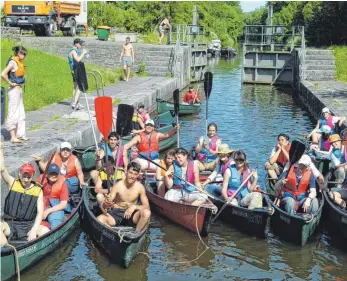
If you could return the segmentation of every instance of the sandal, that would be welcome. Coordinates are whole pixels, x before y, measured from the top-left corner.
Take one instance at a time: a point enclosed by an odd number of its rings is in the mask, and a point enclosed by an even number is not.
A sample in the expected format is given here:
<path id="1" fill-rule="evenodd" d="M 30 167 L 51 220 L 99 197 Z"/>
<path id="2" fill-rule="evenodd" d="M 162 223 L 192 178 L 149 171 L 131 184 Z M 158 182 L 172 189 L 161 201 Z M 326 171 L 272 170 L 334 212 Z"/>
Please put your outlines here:
<path id="1" fill-rule="evenodd" d="M 27 141 L 31 138 L 24 136 L 22 137 L 17 138 L 22 141 Z"/>
<path id="2" fill-rule="evenodd" d="M 11 139 L 10 141 L 12 144 L 16 144 L 23 143 L 23 141 L 19 139 L 13 140 Z"/>
<path id="3" fill-rule="evenodd" d="M 343 209 L 346 209 L 346 205 L 347 205 L 345 200 L 341 199 L 340 205 L 339 203 L 338 206 Z"/>

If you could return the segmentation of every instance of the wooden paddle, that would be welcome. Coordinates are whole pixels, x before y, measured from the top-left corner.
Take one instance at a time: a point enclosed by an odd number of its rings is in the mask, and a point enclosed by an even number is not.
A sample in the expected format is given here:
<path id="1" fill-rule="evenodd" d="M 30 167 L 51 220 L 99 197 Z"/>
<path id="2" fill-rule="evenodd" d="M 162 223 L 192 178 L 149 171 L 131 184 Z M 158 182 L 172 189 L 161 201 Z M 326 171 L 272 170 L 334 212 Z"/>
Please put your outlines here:
<path id="1" fill-rule="evenodd" d="M 115 172 L 114 177 L 114 184 L 116 181 L 117 174 L 119 167 L 119 161 L 120 151 L 122 144 L 123 137 L 128 135 L 131 131 L 132 127 L 132 119 L 134 112 L 134 107 L 130 105 L 126 104 L 119 104 L 117 113 L 116 132 L 119 134 L 120 138 L 119 144 L 118 146 Z"/>
<path id="2" fill-rule="evenodd" d="M 206 136 L 207 138 L 207 134 L 208 118 L 208 103 L 210 95 L 212 90 L 213 74 L 210 72 L 205 72 L 204 77 L 204 89 L 206 101 L 206 127 L 205 125 L 206 131 Z"/>
<path id="3" fill-rule="evenodd" d="M 96 117 L 97 125 L 100 132 L 103 136 L 106 144 L 107 146 L 108 136 L 108 135 L 112 127 L 113 115 L 112 98 L 107 96 L 101 96 L 103 97 L 99 97 L 95 98 L 94 102 Z M 107 186 L 108 191 L 110 192 L 109 173 L 107 147 L 105 149 L 105 155 L 104 157 L 106 161 Z M 96 148 L 98 149 L 97 142 L 96 144 Z"/>
<path id="4" fill-rule="evenodd" d="M 195 103 L 195 99 L 196 99 L 199 93 L 200 82 L 201 82 L 203 71 L 201 71 L 200 77 L 198 81 L 197 80 L 197 85 L 196 96 L 195 94 L 193 101 L 193 105 Z"/>
<path id="5" fill-rule="evenodd" d="M 290 171 L 294 163 L 298 162 L 304 153 L 306 148 L 304 144 L 302 142 L 295 140 L 293 140 L 291 144 L 290 150 L 289 153 L 290 165 L 285 178 L 287 178 Z M 275 206 L 281 195 L 282 190 L 284 186 L 282 186 L 278 195 L 274 202 Z"/>
<path id="6" fill-rule="evenodd" d="M 173 92 L 174 109 L 175 114 L 176 118 L 176 123 L 178 126 L 179 120 L 179 90 L 177 89 L 176 88 Z M 177 147 L 180 147 L 180 141 L 179 128 L 177 131 Z"/>

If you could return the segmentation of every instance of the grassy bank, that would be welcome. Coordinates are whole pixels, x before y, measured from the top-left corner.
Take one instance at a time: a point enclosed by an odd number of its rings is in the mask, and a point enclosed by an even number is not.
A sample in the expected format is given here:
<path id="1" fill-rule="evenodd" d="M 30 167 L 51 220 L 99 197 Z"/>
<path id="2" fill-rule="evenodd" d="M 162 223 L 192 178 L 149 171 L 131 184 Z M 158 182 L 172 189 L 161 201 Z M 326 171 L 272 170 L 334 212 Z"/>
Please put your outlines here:
<path id="1" fill-rule="evenodd" d="M 336 68 L 336 72 L 337 80 L 340 81 L 347 82 L 347 46 L 332 46 L 328 48 L 335 51 L 335 56 Z"/>
<path id="2" fill-rule="evenodd" d="M 72 79 L 67 59 L 56 56 L 33 49 L 27 48 L 28 52 L 28 55 L 24 62 L 25 66 L 25 74 L 26 80 L 24 100 L 25 108 L 26 111 L 31 111 L 39 109 L 45 106 L 65 100 L 72 97 L 72 87 L 73 89 Z M 86 65 L 87 70 L 99 70 L 103 75 L 106 85 L 118 82 L 123 74 L 122 70 L 114 70 L 100 67 L 93 65 Z M 1 69 L 3 70 L 9 58 L 13 54 L 12 47 L 16 45 L 14 42 L 7 40 L 1 40 Z M 89 81 L 89 92 L 94 91 L 96 87 L 91 79 Z M 7 83 L 3 81 L 0 83 L 6 88 L 8 87 Z"/>

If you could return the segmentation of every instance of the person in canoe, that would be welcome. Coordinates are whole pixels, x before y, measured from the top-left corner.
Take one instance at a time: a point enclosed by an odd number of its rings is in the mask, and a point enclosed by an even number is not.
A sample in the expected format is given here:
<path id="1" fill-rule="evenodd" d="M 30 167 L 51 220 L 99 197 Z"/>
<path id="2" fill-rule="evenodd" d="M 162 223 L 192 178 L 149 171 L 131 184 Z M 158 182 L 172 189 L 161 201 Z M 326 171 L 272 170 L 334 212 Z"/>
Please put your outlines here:
<path id="1" fill-rule="evenodd" d="M 60 174 L 64 176 L 70 193 L 78 193 L 81 186 L 87 186 L 88 184 L 84 182 L 84 177 L 81 165 L 77 157 L 72 154 L 72 145 L 68 142 L 62 142 L 60 146 L 60 152 L 56 152 L 52 159 L 51 163 L 57 164 L 60 168 Z M 38 164 L 41 170 L 43 171 L 46 169 L 47 163 L 43 162 L 41 157 L 34 154 L 32 156 Z"/>
<path id="2" fill-rule="evenodd" d="M 223 181 L 222 186 L 220 190 L 210 188 L 207 190 L 221 199 L 228 201 L 229 199 L 247 178 L 251 173 L 251 172 L 248 166 L 246 155 L 243 151 L 239 150 L 233 152 L 233 161 L 228 160 L 221 168 L 221 170 L 223 177 Z M 262 206 L 262 194 L 256 191 L 259 187 L 257 184 L 258 179 L 258 175 L 255 169 L 252 176 L 244 183 L 242 188 L 236 196 L 236 197 L 232 199 L 230 203 L 237 206 L 248 207 L 248 209 L 261 208 Z M 219 191 L 221 195 L 217 193 Z"/>
<path id="3" fill-rule="evenodd" d="M 136 226 L 136 231 L 141 232 L 147 225 L 151 215 L 149 203 L 144 186 L 137 180 L 140 174 L 141 167 L 138 163 L 132 162 L 127 167 L 126 178 L 116 183 L 112 188 L 110 193 L 107 197 L 104 204 L 104 210 L 110 210 L 106 213 L 102 214 L 97 217 L 99 221 L 109 227 L 125 225 L 126 226 Z M 139 200 L 142 204 L 136 204 Z"/>
<path id="4" fill-rule="evenodd" d="M 154 121 L 150 119 L 145 122 L 145 131 L 136 136 L 128 143 L 124 147 L 123 155 L 124 163 L 125 168 L 129 162 L 128 157 L 128 150 L 134 146 L 138 144 L 138 150 L 139 154 L 144 156 L 153 161 L 159 164 L 159 141 L 171 137 L 176 134 L 179 127 L 179 123 L 175 128 L 168 132 L 164 134 L 159 132 L 156 132 L 154 126 Z M 152 170 L 156 170 L 157 166 L 144 159 L 140 157 L 135 159 L 134 161 L 140 164 L 142 170 L 150 169 Z"/>
<path id="5" fill-rule="evenodd" d="M 50 164 L 47 170 L 47 175 L 43 174 L 39 177 L 38 181 L 42 183 L 43 189 L 44 208 L 43 217 L 44 222 L 40 223 L 47 228 L 46 231 L 47 233 L 50 229 L 52 230 L 59 226 L 63 222 L 65 213 L 64 210 L 67 208 L 69 199 L 69 192 L 65 180 L 64 176 L 60 175 L 60 167 L 55 164 Z"/>
<path id="6" fill-rule="evenodd" d="M 331 134 L 332 130 L 331 129 L 328 125 L 327 125 L 320 126 L 322 127 L 315 132 L 320 135 L 321 135 L 318 141 L 318 143 L 312 143 L 310 147 L 310 149 L 320 153 L 323 154 L 329 154 L 330 149 L 331 145 L 330 146 L 329 138 Z"/>
<path id="7" fill-rule="evenodd" d="M 157 167 L 156 174 L 156 181 L 158 190 L 157 193 L 160 197 L 164 197 L 166 191 L 165 190 L 164 177 L 166 172 L 164 169 L 158 168 Z M 165 154 L 165 155 L 164 159 L 160 160 L 160 166 L 165 167 L 163 168 L 167 169 L 172 165 L 174 160 L 175 160 L 175 156 L 176 150 L 174 149 L 169 149 Z"/>
<path id="8" fill-rule="evenodd" d="M 318 131 L 321 127 L 325 125 L 329 126 L 331 130 L 329 133 L 332 134 L 336 133 L 338 127 L 341 127 L 342 123 L 346 120 L 346 117 L 341 117 L 333 116 L 330 111 L 329 108 L 326 107 L 322 109 L 322 111 L 321 116 L 317 122 L 317 125 L 307 137 L 309 139 L 311 136 L 313 144 L 318 144 L 320 139 L 321 135 Z"/>
<path id="9" fill-rule="evenodd" d="M 290 141 L 289 143 L 290 137 L 286 134 L 279 134 L 277 137 L 277 145 L 272 151 L 268 162 L 266 162 L 265 166 L 265 170 L 267 171 L 269 176 L 273 181 L 277 181 L 278 177 L 279 176 L 280 176 L 286 163 L 288 163 L 289 159 Z"/>
<path id="10" fill-rule="evenodd" d="M 117 157 L 118 147 L 120 150 L 118 164 L 118 169 L 116 179 L 119 180 L 124 178 L 125 177 L 124 173 L 123 152 L 124 146 L 119 147 L 119 135 L 115 132 L 110 132 L 108 136 L 108 143 L 103 144 L 100 150 L 96 152 L 96 170 L 92 170 L 90 173 L 91 178 L 93 179 L 94 183 L 96 183 L 98 178 L 100 174 L 100 171 L 104 169 L 105 165 L 105 151 L 107 151 L 108 158 L 112 158 L 112 162 L 115 163 Z"/>
<path id="11" fill-rule="evenodd" d="M 131 133 L 135 134 L 144 131 L 144 122 L 142 117 L 140 113 L 136 110 L 135 111 L 135 107 L 134 106 L 134 111 L 132 119 L 132 129 Z"/>
<path id="12" fill-rule="evenodd" d="M 340 189 L 336 191 L 330 191 L 328 194 L 332 201 L 336 204 L 341 208 L 346 210 L 347 208 L 347 203 L 346 205 L 347 197 L 347 184 L 345 187 Z"/>
<path id="13" fill-rule="evenodd" d="M 146 109 L 145 110 L 145 105 L 143 103 L 139 103 L 137 109 L 137 111 L 140 115 L 141 116 L 144 123 L 148 120 L 152 119 L 151 118 Z"/>
<path id="14" fill-rule="evenodd" d="M 197 158 L 196 164 L 197 164 L 200 171 L 209 170 L 209 171 L 213 171 L 217 163 L 217 154 L 218 147 L 221 143 L 221 139 L 216 135 L 217 131 L 217 127 L 216 123 L 210 123 L 207 128 L 208 132 L 207 141 L 202 135 L 200 138 L 196 146 L 195 151 L 197 153 L 196 160 Z"/>
<path id="15" fill-rule="evenodd" d="M 346 149 L 347 144 L 343 145 L 342 144 L 342 140 L 338 134 L 334 134 L 329 137 L 329 138 L 332 148 L 330 154 L 331 161 L 331 165 L 334 170 L 334 174 L 337 182 L 338 182 L 337 186 L 335 186 L 339 188 L 342 187 L 342 183 L 347 179 L 347 147 Z"/>
<path id="16" fill-rule="evenodd" d="M 311 162 L 311 158 L 307 155 L 303 155 L 296 164 L 292 166 L 288 174 L 287 179 L 285 177 L 287 173 L 283 172 L 275 186 L 275 194 L 276 198 L 280 195 L 280 208 L 292 215 L 296 213 L 307 213 L 311 214 L 315 213 L 318 209 L 319 205 L 318 201 L 316 197 L 316 179 L 310 168 Z M 281 194 L 278 193 L 282 189 Z"/>
<path id="17" fill-rule="evenodd" d="M 41 225 L 42 218 L 44 210 L 42 186 L 33 180 L 35 169 L 34 165 L 30 163 L 26 163 L 21 166 L 18 179 L 14 179 L 8 172 L 5 166 L 2 145 L 1 143 L 0 154 L 0 162 L 1 176 L 8 188 L 9 192 L 5 199 L 4 210 L 4 215 L 0 223 L 1 227 L 1 233 L 0 246 L 4 246 L 12 239 L 26 239 L 30 241 L 46 233 L 44 229 Z"/>
<path id="18" fill-rule="evenodd" d="M 201 186 L 199 176 L 199 170 L 197 166 L 194 161 L 188 161 L 188 153 L 185 149 L 181 148 L 177 148 L 175 154 L 175 159 L 173 163 L 165 174 L 164 179 L 165 186 L 169 189 L 165 195 L 165 199 L 175 202 L 187 202 L 194 206 L 198 206 L 207 202 L 208 198 Z M 188 182 L 182 181 L 172 175 L 175 175 L 187 181 Z M 194 187 L 188 184 L 189 183 L 196 186 Z"/>
<path id="19" fill-rule="evenodd" d="M 184 96 L 182 100 L 183 103 L 192 105 L 190 104 L 200 103 L 201 98 L 200 97 L 199 93 L 195 90 L 194 90 L 192 86 L 189 86 L 189 90 L 188 91 Z"/>

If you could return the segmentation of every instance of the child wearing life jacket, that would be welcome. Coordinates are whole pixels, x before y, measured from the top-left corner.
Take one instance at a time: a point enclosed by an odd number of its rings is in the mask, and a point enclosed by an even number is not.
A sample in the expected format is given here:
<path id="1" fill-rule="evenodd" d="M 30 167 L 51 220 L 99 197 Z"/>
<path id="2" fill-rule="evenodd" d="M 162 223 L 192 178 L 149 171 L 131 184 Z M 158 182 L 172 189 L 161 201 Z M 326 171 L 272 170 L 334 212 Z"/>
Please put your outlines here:
<path id="1" fill-rule="evenodd" d="M 338 183 L 336 187 L 340 188 L 341 186 L 342 188 L 342 183 L 346 180 L 347 170 L 347 162 L 346 143 L 344 147 L 342 144 L 342 140 L 338 134 L 334 134 L 329 137 L 329 141 L 331 144 L 332 148 L 330 153 L 332 168 L 334 168 L 334 173 L 336 180 Z"/>
<path id="2" fill-rule="evenodd" d="M 8 94 L 8 112 L 6 122 L 6 128 L 10 133 L 11 138 L 10 141 L 12 143 L 20 143 L 29 139 L 26 137 L 25 118 L 25 113 L 23 99 L 23 93 L 22 88 L 25 82 L 24 72 L 24 66 L 23 62 L 27 54 L 27 50 L 22 46 L 17 46 L 12 49 L 14 52 L 14 56 L 10 57 L 7 63 L 6 68 L 2 71 L 1 75 L 2 79 L 6 81 L 9 85 Z"/>
<path id="3" fill-rule="evenodd" d="M 157 194 L 162 197 L 164 197 L 166 190 L 165 191 L 164 177 L 166 172 L 165 170 L 158 167 L 158 168 L 156 171 L 156 175 L 157 187 L 158 189 Z M 159 165 L 166 169 L 167 169 L 172 165 L 174 160 L 175 160 L 175 156 L 176 150 L 174 149 L 169 149 L 165 154 L 165 155 L 164 159 L 161 159 L 159 163 Z"/>

